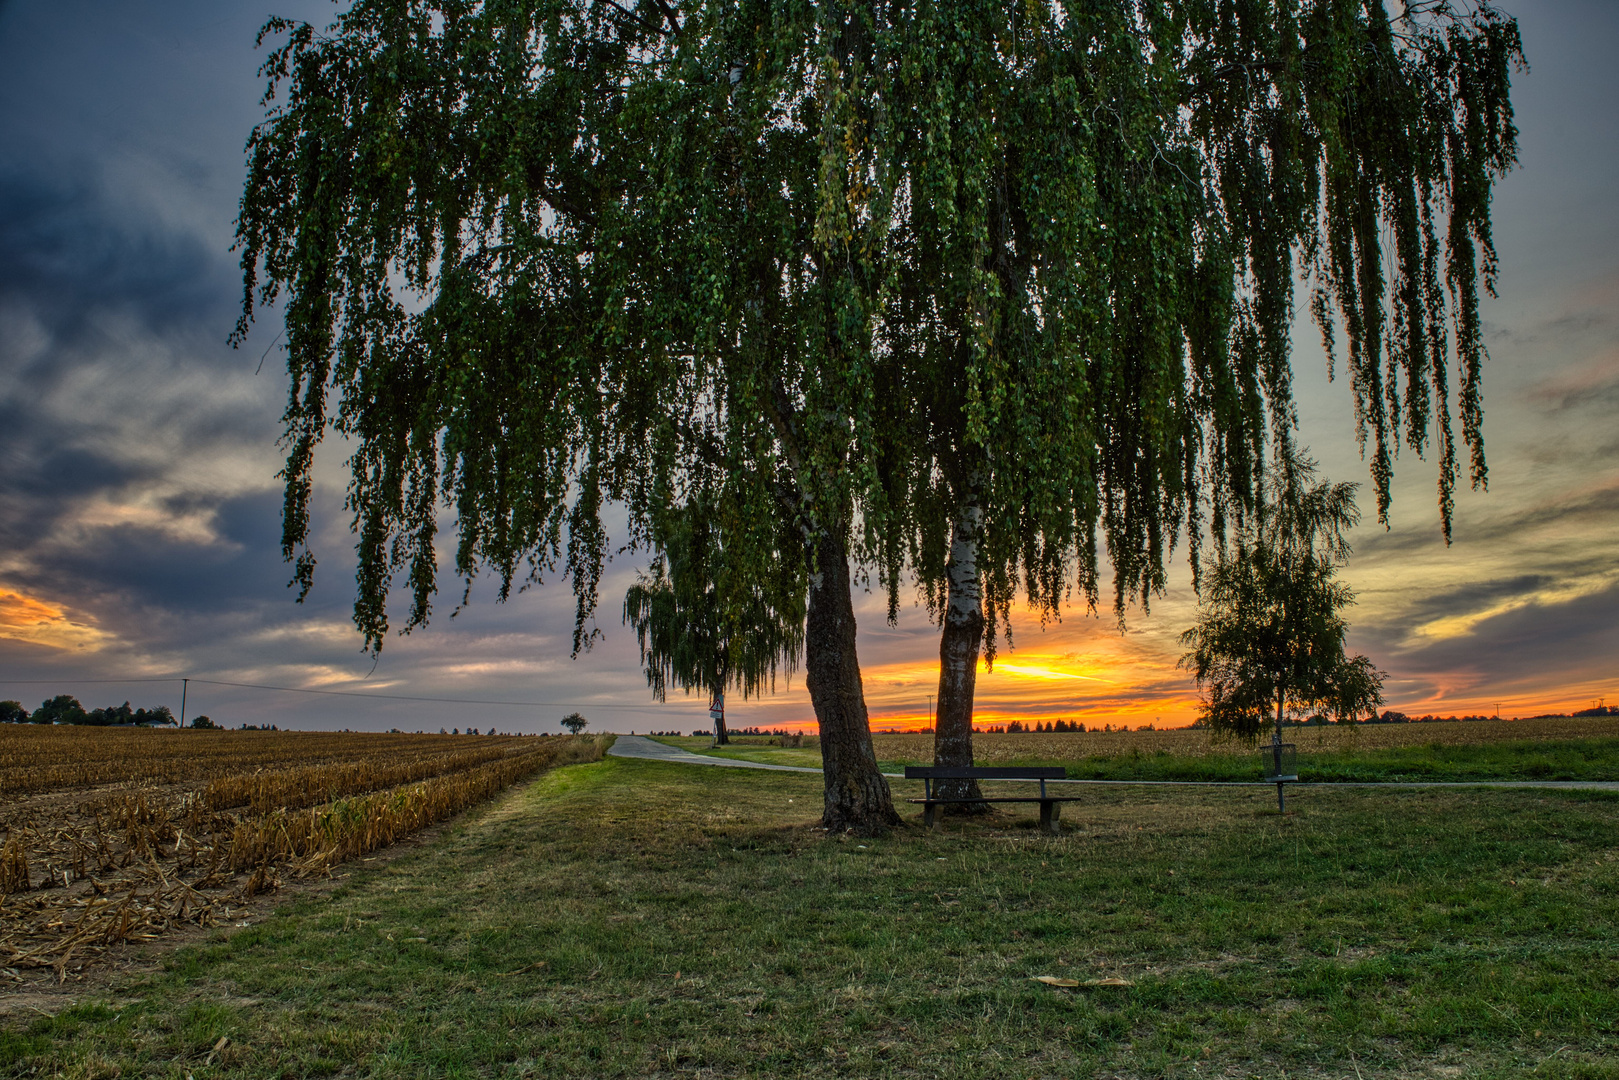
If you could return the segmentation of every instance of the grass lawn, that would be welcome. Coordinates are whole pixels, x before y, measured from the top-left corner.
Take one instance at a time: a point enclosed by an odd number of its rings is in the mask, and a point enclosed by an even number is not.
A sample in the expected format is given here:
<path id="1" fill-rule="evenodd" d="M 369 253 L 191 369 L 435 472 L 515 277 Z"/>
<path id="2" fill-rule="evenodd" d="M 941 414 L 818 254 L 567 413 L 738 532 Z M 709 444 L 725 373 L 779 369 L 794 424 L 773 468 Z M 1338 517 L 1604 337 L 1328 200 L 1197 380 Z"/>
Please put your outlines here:
<path id="1" fill-rule="evenodd" d="M 1331 744 L 1321 739 L 1322 728 L 1288 730 L 1287 739 L 1298 746 L 1301 782 L 1357 782 L 1531 780 L 1619 781 L 1619 738 L 1519 739 L 1471 744 L 1430 742 L 1401 746 L 1345 747 L 1339 731 Z M 1127 732 L 1107 738 L 1118 745 L 1107 752 L 1065 756 L 1060 751 L 1064 736 L 976 735 L 975 744 L 997 741 L 995 764 L 1064 766 L 1070 779 L 1118 780 L 1255 781 L 1262 779 L 1258 749 L 1233 746 L 1216 753 L 1191 754 L 1172 749 L 1140 749 L 1131 745 L 1139 736 Z M 770 746 L 738 739 L 729 747 L 713 747 L 711 737 L 660 737 L 657 741 L 699 753 L 767 763 L 821 767 L 820 749 Z M 909 764 L 932 764 L 930 737 L 877 735 L 872 737 L 881 768 L 895 774 Z"/>
<path id="2" fill-rule="evenodd" d="M 1040 837 L 1031 807 L 926 833 L 912 823 L 883 840 L 832 838 L 817 830 L 820 777 L 614 759 L 559 770 L 465 818 L 419 852 L 353 875 L 327 894 L 293 900 L 267 922 L 173 954 L 166 971 L 49 1017 L 12 1018 L 0 1034 L 0 1076 L 570 1076 L 1065 1077 L 1070 1076 L 1619 1077 L 1619 801 L 1607 793 L 1501 790 L 1302 791 L 1279 818 L 1267 789 L 1100 789 L 1065 810 L 1066 835 Z M 1058 989 L 1031 980 L 1040 975 L 1131 984 Z"/>

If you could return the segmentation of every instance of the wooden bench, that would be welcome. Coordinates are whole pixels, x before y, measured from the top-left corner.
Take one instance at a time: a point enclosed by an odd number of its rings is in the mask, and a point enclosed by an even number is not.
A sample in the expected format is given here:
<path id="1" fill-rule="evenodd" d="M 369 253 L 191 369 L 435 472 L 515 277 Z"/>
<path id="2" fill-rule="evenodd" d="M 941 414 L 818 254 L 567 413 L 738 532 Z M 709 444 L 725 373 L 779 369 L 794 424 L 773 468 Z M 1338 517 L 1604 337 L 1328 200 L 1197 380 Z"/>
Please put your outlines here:
<path id="1" fill-rule="evenodd" d="M 1043 832 L 1056 835 L 1060 830 L 1058 820 L 1062 802 L 1079 801 L 1078 797 L 1047 795 L 1046 781 L 1064 779 L 1067 773 L 1063 767 L 959 767 L 905 766 L 905 778 L 924 780 L 924 798 L 909 800 L 924 806 L 924 826 L 931 828 L 937 824 L 937 807 L 952 804 L 1033 802 L 1040 804 L 1040 827 Z M 1037 780 L 1040 784 L 1039 796 L 982 796 L 978 798 L 943 798 L 934 796 L 934 781 L 952 779 L 995 780 Z"/>

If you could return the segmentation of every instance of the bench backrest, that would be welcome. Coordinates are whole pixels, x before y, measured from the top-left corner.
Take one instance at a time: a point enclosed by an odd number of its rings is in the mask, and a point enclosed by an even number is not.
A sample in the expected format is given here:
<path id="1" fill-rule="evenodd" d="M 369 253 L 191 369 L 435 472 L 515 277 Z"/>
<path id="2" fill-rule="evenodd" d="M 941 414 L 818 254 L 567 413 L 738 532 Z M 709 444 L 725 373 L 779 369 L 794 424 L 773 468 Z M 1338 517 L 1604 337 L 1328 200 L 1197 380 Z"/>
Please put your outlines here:
<path id="1" fill-rule="evenodd" d="M 1020 780 L 1046 780 L 1063 779 L 1067 776 L 1065 768 L 1059 766 L 1043 767 L 1019 767 L 1013 766 L 991 767 L 960 767 L 906 766 L 904 776 L 908 779 L 997 779 Z"/>

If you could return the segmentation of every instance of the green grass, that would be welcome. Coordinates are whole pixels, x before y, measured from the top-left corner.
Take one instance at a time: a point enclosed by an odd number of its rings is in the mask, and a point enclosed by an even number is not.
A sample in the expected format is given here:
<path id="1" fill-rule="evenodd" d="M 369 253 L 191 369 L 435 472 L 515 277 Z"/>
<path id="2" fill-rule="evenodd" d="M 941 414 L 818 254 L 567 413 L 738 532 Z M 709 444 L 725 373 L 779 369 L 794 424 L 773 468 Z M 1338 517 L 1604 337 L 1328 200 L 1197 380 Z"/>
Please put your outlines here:
<path id="1" fill-rule="evenodd" d="M 1417 781 L 1550 780 L 1619 781 L 1619 739 L 1599 738 L 1559 741 L 1514 740 L 1487 744 L 1455 745 L 1434 744 L 1340 752 L 1310 750 L 1308 730 L 1291 737 L 1298 746 L 1299 777 L 1302 782 L 1402 782 Z M 1262 779 L 1258 747 L 1252 753 L 1195 757 L 1158 753 L 1136 753 L 1062 761 L 1032 758 L 1016 763 L 1063 765 L 1072 779 L 1254 781 Z"/>
<path id="2" fill-rule="evenodd" d="M 1517 740 L 1467 745 L 1447 745 L 1435 742 L 1417 746 L 1349 751 L 1311 751 L 1309 727 L 1288 734 L 1297 745 L 1301 782 L 1370 782 L 1523 780 L 1619 781 L 1619 738 L 1598 737 L 1569 740 Z M 1071 759 L 1031 755 L 1004 764 L 1064 766 L 1071 779 L 1114 780 L 1255 781 L 1262 779 L 1258 749 L 1251 753 L 1195 756 L 1136 752 Z M 820 750 L 745 745 L 727 748 L 710 748 L 711 739 L 694 737 L 664 738 L 657 740 L 700 753 L 759 762 L 820 767 Z M 878 762 L 886 772 L 900 772 L 907 764 L 931 764 L 921 760 L 895 759 Z"/>
<path id="3" fill-rule="evenodd" d="M 375 870 L 358 870 L 331 894 L 292 901 L 274 919 L 175 955 L 167 971 L 50 1018 L 15 1021 L 0 1036 L 0 1075 L 205 1077 L 750 1076 L 999 1078 L 1234 1075 L 1619 1077 L 1619 798 L 1603 793 L 1496 790 L 1301 790 L 1281 818 L 1265 789 L 1093 789 L 1065 811 L 1066 835 L 1039 836 L 1030 807 L 925 833 L 913 823 L 878 841 L 831 837 L 819 831 L 820 777 L 612 759 L 560 770 L 462 821 L 430 846 Z M 1128 978 L 1133 986 L 1051 989 L 1031 977 Z"/>

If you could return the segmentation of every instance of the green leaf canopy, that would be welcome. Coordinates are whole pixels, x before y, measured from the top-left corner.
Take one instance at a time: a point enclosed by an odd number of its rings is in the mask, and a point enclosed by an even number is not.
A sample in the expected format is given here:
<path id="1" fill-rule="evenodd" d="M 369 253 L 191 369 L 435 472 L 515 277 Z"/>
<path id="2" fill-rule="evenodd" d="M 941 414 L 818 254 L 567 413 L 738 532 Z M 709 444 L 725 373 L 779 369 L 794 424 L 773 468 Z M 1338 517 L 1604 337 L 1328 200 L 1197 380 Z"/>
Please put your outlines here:
<path id="1" fill-rule="evenodd" d="M 1249 489 L 1264 414 L 1289 422 L 1287 347 L 1297 272 L 1311 275 L 1313 309 L 1331 340 L 1341 329 L 1382 513 L 1395 445 L 1437 446 L 1442 520 L 1447 523 L 1456 467 L 1449 417 L 1452 352 L 1474 483 L 1483 482 L 1477 288 L 1495 269 L 1488 214 L 1490 184 L 1515 158 L 1509 71 L 1521 59 L 1516 24 L 1484 4 L 1410 3 L 1393 19 L 1381 3 L 1343 0 L 828 4 L 765 1 L 677 6 L 661 2 L 358 0 L 328 31 L 274 19 L 268 119 L 254 132 L 238 228 L 249 304 L 285 299 L 290 371 L 286 546 L 306 587 L 314 562 L 305 546 L 312 451 L 330 427 L 354 440 L 350 497 L 359 536 L 359 626 L 380 646 L 393 576 L 407 575 L 413 626 L 429 612 L 440 497 L 455 506 L 459 574 L 571 572 L 587 616 L 604 547 L 598 508 L 607 496 L 651 507 L 649 477 L 688 476 L 744 458 L 766 479 L 780 458 L 828 516 L 860 512 L 869 553 L 893 577 L 909 558 L 930 578 L 948 527 L 927 493 L 987 458 L 987 509 L 1003 571 L 1022 565 L 1034 595 L 1052 600 L 1072 579 L 1094 590 L 1094 529 L 1099 521 L 1122 596 L 1163 585 L 1162 552 L 1199 501 Z"/>

